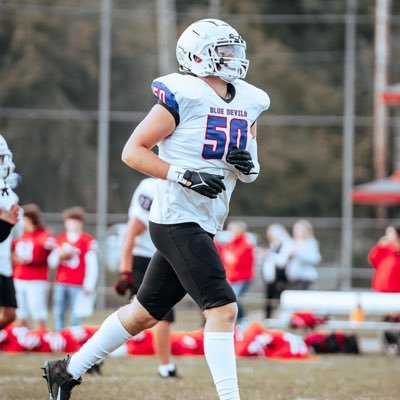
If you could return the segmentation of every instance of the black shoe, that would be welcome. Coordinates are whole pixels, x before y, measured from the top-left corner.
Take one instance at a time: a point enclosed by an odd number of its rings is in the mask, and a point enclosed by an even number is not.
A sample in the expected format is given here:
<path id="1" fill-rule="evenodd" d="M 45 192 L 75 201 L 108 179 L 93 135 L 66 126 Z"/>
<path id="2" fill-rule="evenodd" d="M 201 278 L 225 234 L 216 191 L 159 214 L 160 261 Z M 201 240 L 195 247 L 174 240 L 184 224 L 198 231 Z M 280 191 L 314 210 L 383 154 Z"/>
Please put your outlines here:
<path id="1" fill-rule="evenodd" d="M 48 390 L 49 390 L 50 400 L 66 400 L 70 399 L 72 388 L 81 383 L 81 378 L 78 380 L 74 379 L 71 374 L 67 373 L 67 367 L 70 359 L 68 355 L 67 359 L 61 360 L 49 360 L 45 362 L 43 368 L 42 368 L 44 372 L 43 377 L 47 382 Z"/>
<path id="2" fill-rule="evenodd" d="M 102 371 L 101 370 L 102 366 L 104 363 L 104 361 L 103 360 L 96 364 L 95 364 L 90 368 L 86 371 L 87 373 L 92 374 L 102 375 Z"/>

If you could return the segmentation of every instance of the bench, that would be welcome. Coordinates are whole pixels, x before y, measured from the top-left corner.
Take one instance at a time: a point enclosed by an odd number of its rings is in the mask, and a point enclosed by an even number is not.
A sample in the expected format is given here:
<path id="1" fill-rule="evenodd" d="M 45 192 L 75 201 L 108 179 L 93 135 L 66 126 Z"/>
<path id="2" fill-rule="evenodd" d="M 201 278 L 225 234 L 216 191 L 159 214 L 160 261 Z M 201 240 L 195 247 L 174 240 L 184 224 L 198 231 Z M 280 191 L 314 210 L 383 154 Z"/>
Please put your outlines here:
<path id="1" fill-rule="evenodd" d="M 320 329 L 363 330 L 371 330 L 375 331 L 390 330 L 400 330 L 400 323 L 395 323 L 372 321 L 368 321 L 356 322 L 347 320 L 349 315 L 359 304 L 363 310 L 365 315 L 384 315 L 393 312 L 400 312 L 400 293 L 381 293 L 369 291 L 342 291 L 286 290 L 281 294 L 279 313 L 278 319 L 270 319 L 265 321 L 266 325 L 272 328 L 287 328 L 290 317 L 295 311 L 309 311 L 321 314 L 325 314 L 346 315 L 346 320 L 330 320 L 325 324 L 320 326 Z"/>

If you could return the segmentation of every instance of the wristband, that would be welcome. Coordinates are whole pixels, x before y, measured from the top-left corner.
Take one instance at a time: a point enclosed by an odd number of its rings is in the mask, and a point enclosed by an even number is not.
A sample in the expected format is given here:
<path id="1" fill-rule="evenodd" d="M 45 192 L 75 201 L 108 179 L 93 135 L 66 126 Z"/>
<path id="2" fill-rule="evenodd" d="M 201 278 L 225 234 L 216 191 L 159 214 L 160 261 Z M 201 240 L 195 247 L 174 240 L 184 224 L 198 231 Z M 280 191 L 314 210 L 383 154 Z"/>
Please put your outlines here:
<path id="1" fill-rule="evenodd" d="M 167 175 L 166 180 L 173 182 L 180 183 L 184 185 L 186 184 L 187 180 L 183 178 L 186 171 L 187 170 L 178 166 L 171 165 L 168 171 Z"/>

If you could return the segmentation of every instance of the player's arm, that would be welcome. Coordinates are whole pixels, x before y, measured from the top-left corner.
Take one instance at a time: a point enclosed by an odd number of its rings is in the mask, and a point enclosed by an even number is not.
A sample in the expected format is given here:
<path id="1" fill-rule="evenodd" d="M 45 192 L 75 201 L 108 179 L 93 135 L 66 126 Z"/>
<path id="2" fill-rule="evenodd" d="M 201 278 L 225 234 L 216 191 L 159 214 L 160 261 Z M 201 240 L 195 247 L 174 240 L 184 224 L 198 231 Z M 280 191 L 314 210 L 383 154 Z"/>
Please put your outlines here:
<path id="1" fill-rule="evenodd" d="M 122 245 L 121 259 L 119 269 L 119 274 L 114 286 L 115 291 L 120 295 L 125 295 L 127 291 L 131 286 L 133 282 L 133 278 L 132 274 L 133 268 L 133 260 L 132 251 L 135 245 L 135 241 L 137 236 L 144 232 L 147 228 L 145 224 L 137 218 L 130 218 L 127 224 L 126 232 L 125 232 Z"/>
<path id="2" fill-rule="evenodd" d="M 129 272 L 127 273 L 132 273 L 132 258 L 132 249 L 134 248 L 135 244 L 136 237 L 142 233 L 147 229 L 143 222 L 136 218 L 132 218 L 128 220 L 127 227 L 123 239 L 122 248 L 121 259 L 119 267 L 119 272 L 122 273 Z"/>
<path id="3" fill-rule="evenodd" d="M 122 154 L 122 161 L 132 168 L 146 175 L 162 179 L 166 179 L 170 165 L 155 154 L 151 150 L 156 144 L 172 134 L 175 129 L 175 119 L 167 109 L 156 103 L 145 118 L 141 121 L 132 134 L 125 145 Z"/>
<path id="4" fill-rule="evenodd" d="M 176 127 L 176 122 L 174 117 L 169 110 L 160 104 L 156 104 L 140 124 L 136 128 L 125 145 L 122 154 L 122 161 L 132 168 L 146 175 L 178 183 L 185 187 L 193 190 L 200 194 L 210 198 L 216 198 L 218 194 L 225 190 L 225 186 L 222 180 L 224 177 L 207 173 L 201 173 L 177 166 L 171 165 L 157 156 L 151 149 L 158 143 L 172 134 Z"/>
<path id="5" fill-rule="evenodd" d="M 85 255 L 84 260 L 85 258 L 85 275 L 83 283 L 83 289 L 86 294 L 89 294 L 94 292 L 97 283 L 99 272 L 98 258 L 95 250 L 89 250 Z"/>
<path id="6" fill-rule="evenodd" d="M 238 178 L 243 182 L 247 183 L 252 182 L 256 179 L 258 175 L 260 170 L 260 166 L 258 162 L 257 147 L 257 143 L 256 139 L 257 133 L 257 123 L 255 122 L 250 129 L 251 136 L 248 138 L 249 142 L 246 150 L 235 147 L 230 151 L 226 158 L 227 162 L 235 166 L 236 169 L 240 172 Z"/>

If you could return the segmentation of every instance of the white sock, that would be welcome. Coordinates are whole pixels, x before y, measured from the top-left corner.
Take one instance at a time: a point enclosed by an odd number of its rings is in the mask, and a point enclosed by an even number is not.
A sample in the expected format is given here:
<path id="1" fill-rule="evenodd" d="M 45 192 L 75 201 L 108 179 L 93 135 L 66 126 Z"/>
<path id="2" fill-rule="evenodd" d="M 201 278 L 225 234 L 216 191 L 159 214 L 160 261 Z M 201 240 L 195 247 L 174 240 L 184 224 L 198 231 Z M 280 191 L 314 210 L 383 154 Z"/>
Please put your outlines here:
<path id="1" fill-rule="evenodd" d="M 132 337 L 122 325 L 117 315 L 117 312 L 113 312 L 102 324 L 99 329 L 71 358 L 67 370 L 75 379 L 77 379 L 95 364 L 101 361 L 106 356 L 119 347 Z"/>
<path id="2" fill-rule="evenodd" d="M 175 369 L 175 364 L 173 363 L 169 363 L 167 364 L 163 364 L 158 366 L 158 371 L 160 375 L 164 377 L 168 377 L 170 372 L 173 372 Z"/>
<path id="3" fill-rule="evenodd" d="M 211 372 L 216 389 L 220 400 L 240 400 L 239 390 L 238 386 L 236 366 L 236 361 L 234 345 L 233 332 L 204 332 L 204 350 L 206 359 Z"/>

